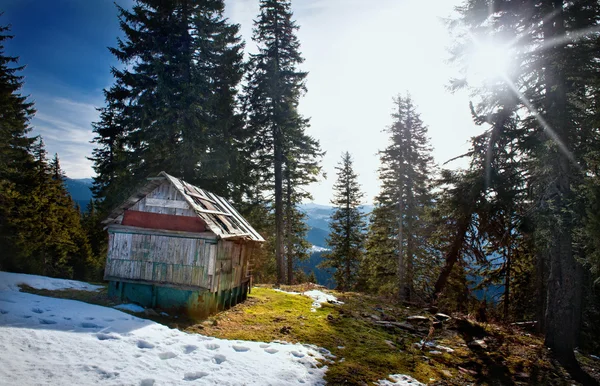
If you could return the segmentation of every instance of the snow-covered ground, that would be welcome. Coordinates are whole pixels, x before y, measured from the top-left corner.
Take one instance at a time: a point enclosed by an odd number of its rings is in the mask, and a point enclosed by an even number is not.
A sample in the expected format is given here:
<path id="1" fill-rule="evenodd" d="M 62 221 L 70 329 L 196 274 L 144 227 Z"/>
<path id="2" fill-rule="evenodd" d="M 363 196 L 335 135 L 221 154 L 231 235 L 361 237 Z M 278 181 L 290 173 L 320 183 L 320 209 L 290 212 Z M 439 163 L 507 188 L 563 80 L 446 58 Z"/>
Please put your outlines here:
<path id="1" fill-rule="evenodd" d="M 59 385 L 125 384 L 130 385 L 165 385 L 194 383 L 208 385 L 321 385 L 327 366 L 319 368 L 317 359 L 324 358 L 315 348 L 297 344 L 268 343 L 222 340 L 195 334 L 189 334 L 113 309 L 70 300 L 51 298 L 18 292 L 17 284 L 24 283 L 37 288 L 59 289 L 70 288 L 93 290 L 98 288 L 85 283 L 0 272 L 0 385 L 54 384 Z"/>
<path id="2" fill-rule="evenodd" d="M 145 311 L 144 307 L 140 306 L 136 304 L 119 304 L 121 305 L 114 306 L 114 308 L 135 313 L 141 313 Z"/>
<path id="3" fill-rule="evenodd" d="M 411 377 L 407 375 L 399 374 L 393 374 L 389 376 L 394 381 L 385 380 L 381 380 L 376 383 L 380 386 L 425 386 L 424 384 Z"/>
<path id="4" fill-rule="evenodd" d="M 0 271 L 0 291 L 6 290 L 19 291 L 18 285 L 25 284 L 36 289 L 56 290 L 67 289 L 73 289 L 91 291 L 95 291 L 102 288 L 101 286 L 93 285 L 83 282 L 72 280 L 59 279 L 42 276 L 23 274 L 4 272 Z"/>

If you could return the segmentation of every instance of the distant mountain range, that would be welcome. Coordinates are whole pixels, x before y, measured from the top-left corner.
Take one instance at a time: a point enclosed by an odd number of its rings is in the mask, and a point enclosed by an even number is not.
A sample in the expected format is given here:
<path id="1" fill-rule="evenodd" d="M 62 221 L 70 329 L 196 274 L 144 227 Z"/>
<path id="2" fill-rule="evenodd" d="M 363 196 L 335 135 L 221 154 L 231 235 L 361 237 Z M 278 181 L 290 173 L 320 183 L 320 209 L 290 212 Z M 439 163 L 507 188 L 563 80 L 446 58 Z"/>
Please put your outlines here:
<path id="1" fill-rule="evenodd" d="M 314 271 L 318 284 L 324 285 L 330 288 L 335 288 L 335 281 L 333 278 L 333 269 L 322 269 L 317 267 L 323 260 L 322 256 L 328 247 L 326 240 L 330 232 L 330 228 L 329 224 L 332 216 L 335 210 L 333 206 L 310 203 L 300 205 L 300 209 L 306 213 L 306 224 L 310 227 L 307 236 L 307 241 L 313 245 L 312 253 L 307 261 L 300 262 L 298 265 L 307 275 Z M 360 208 L 368 222 L 368 215 L 373 209 L 373 205 L 365 205 Z"/>
<path id="2" fill-rule="evenodd" d="M 72 198 L 80 207 L 81 211 L 85 211 L 88 204 L 93 196 L 91 190 L 93 179 L 91 178 L 76 179 L 72 179 L 67 177 L 65 180 L 65 185 Z"/>
<path id="3" fill-rule="evenodd" d="M 306 218 L 305 222 L 310 227 L 307 236 L 307 240 L 313 245 L 318 247 L 327 248 L 326 239 L 330 231 L 329 223 L 333 214 L 335 209 L 333 206 L 311 203 L 301 204 L 300 209 L 306 213 Z M 373 205 L 365 205 L 360 207 L 361 212 L 365 215 L 365 220 L 368 220 L 368 215 L 373 209 Z"/>

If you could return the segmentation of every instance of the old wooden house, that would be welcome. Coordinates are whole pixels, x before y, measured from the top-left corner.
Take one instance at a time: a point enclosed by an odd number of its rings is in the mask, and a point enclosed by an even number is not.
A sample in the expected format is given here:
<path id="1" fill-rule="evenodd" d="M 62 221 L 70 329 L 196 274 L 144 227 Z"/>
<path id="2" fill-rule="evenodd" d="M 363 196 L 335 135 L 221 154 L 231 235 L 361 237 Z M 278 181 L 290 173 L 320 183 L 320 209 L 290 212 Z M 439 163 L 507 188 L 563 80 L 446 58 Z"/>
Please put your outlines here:
<path id="1" fill-rule="evenodd" d="M 107 226 L 109 241 L 104 280 L 109 281 L 109 295 L 125 301 L 134 302 L 147 307 L 184 310 L 195 316 L 204 316 L 216 310 L 228 307 L 245 299 L 249 290 L 250 262 L 253 252 L 264 240 L 227 200 L 165 173 L 161 172 L 159 176 L 148 179 L 148 183 L 112 212 L 104 222 Z"/>

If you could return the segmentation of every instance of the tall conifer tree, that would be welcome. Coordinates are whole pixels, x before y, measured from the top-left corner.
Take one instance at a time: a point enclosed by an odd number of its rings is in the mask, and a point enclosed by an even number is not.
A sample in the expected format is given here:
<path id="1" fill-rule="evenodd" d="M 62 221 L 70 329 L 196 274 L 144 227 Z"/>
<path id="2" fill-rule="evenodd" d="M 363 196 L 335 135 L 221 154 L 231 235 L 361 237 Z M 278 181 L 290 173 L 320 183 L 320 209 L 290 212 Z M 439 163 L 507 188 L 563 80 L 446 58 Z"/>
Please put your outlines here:
<path id="1" fill-rule="evenodd" d="M 169 0 L 165 1 L 137 0 L 131 11 L 119 7 L 120 23 L 124 36 L 111 51 L 125 68 L 113 70 L 115 84 L 105 92 L 107 106 L 101 109 L 101 118 L 94 128 L 98 145 L 93 156 L 96 171 L 95 192 L 107 207 L 114 206 L 147 177 L 163 170 L 225 197 L 240 201 L 247 187 L 244 148 L 245 138 L 242 116 L 237 111 L 237 86 L 242 77 L 243 44 L 238 36 L 239 26 L 229 23 L 223 15 L 225 2 L 218 0 Z"/>
<path id="2" fill-rule="evenodd" d="M 426 127 L 417 112 L 410 96 L 399 96 L 393 100 L 396 110 L 393 115 L 394 122 L 386 131 L 390 136 L 390 142 L 386 149 L 380 152 L 381 164 L 379 175 L 381 182 L 381 192 L 376 198 L 376 207 L 373 212 L 369 236 L 372 240 L 367 243 L 367 256 L 374 273 L 378 271 L 385 277 L 390 275 L 390 269 L 394 267 L 397 280 L 392 282 L 388 281 L 385 287 L 388 291 L 395 287 L 401 300 L 411 300 L 415 287 L 416 275 L 419 269 L 419 264 L 428 258 L 426 226 L 424 219 L 425 209 L 431 205 L 432 198 L 430 193 L 433 168 L 433 161 Z M 377 276 L 372 275 L 373 281 L 378 281 Z M 389 242 L 394 239 L 394 246 Z"/>
<path id="3" fill-rule="evenodd" d="M 322 154 L 317 141 L 303 133 L 309 122 L 298 113 L 298 102 L 305 89 L 306 72 L 299 71 L 298 65 L 304 62 L 299 50 L 300 45 L 296 36 L 297 24 L 292 20 L 291 3 L 285 0 L 260 0 L 260 14 L 255 23 L 253 39 L 258 45 L 258 53 L 251 55 L 246 93 L 248 113 L 248 125 L 253 134 L 252 148 L 255 167 L 253 174 L 257 185 L 264 191 L 272 191 L 274 195 L 274 206 L 275 256 L 277 271 L 277 284 L 292 280 L 286 272 L 286 249 L 288 260 L 287 268 L 289 272 L 293 267 L 293 246 L 292 237 L 286 237 L 286 227 L 288 236 L 298 233 L 292 230 L 299 217 L 294 207 L 304 197 L 309 197 L 301 188 L 313 180 L 320 172 L 317 161 Z"/>
<path id="4" fill-rule="evenodd" d="M 33 103 L 27 101 L 27 97 L 22 95 L 23 77 L 20 73 L 25 67 L 18 65 L 18 58 L 6 54 L 4 43 L 14 37 L 9 34 L 9 27 L 0 25 L 0 248 L 3 252 L 0 257 L 0 269 L 16 269 L 17 261 L 20 254 L 16 247 L 19 239 L 17 228 L 19 223 L 26 220 L 24 211 L 19 209 L 30 201 L 30 193 L 35 184 L 31 170 L 33 166 L 33 158 L 30 151 L 35 138 L 29 137 L 30 128 L 29 123 L 35 112 Z"/>
<path id="5" fill-rule="evenodd" d="M 505 144 L 516 148 L 521 161 L 527 163 L 527 184 L 530 194 L 527 201 L 533 206 L 535 233 L 535 254 L 539 262 L 537 271 L 540 276 L 538 282 L 545 285 L 545 315 L 543 324 L 546 344 L 576 378 L 583 382 L 593 382 L 581 372 L 573 352 L 581 322 L 582 268 L 576 258 L 576 254 L 585 254 L 585 248 L 577 248 L 574 242 L 575 232 L 582 227 L 587 198 L 579 194 L 578 186 L 590 182 L 589 162 L 593 144 L 598 144 L 597 113 L 592 107 L 600 94 L 596 78 L 600 70 L 598 33 L 592 31 L 600 22 L 600 4 L 595 1 L 569 2 L 561 0 L 542 0 L 529 2 L 493 1 L 469 0 L 460 9 L 461 15 L 457 23 L 465 33 L 458 36 L 456 56 L 463 64 L 468 63 L 467 52 L 480 46 L 477 42 L 497 42 L 485 44 L 509 44 L 505 51 L 514 62 L 508 72 L 475 89 L 481 97 L 474 110 L 477 115 L 489 117 L 494 124 L 497 120 L 492 114 L 505 107 L 508 101 L 514 104 L 513 111 L 518 112 L 519 120 L 515 129 L 500 132 Z M 488 157 L 492 158 L 507 148 L 501 146 Z M 456 82 L 460 86 L 466 82 Z"/>
<path id="6" fill-rule="evenodd" d="M 335 268 L 334 278 L 338 289 L 345 291 L 354 289 L 357 282 L 358 268 L 364 252 L 365 224 L 360 208 L 361 201 L 364 196 L 360 189 L 356 174 L 353 169 L 352 157 L 349 152 L 344 152 L 340 164 L 336 167 L 337 173 L 337 179 L 334 185 L 334 196 L 331 202 L 335 209 L 330 222 L 330 233 L 327 240 L 327 244 L 332 250 L 323 254 L 324 261 L 322 266 Z"/>

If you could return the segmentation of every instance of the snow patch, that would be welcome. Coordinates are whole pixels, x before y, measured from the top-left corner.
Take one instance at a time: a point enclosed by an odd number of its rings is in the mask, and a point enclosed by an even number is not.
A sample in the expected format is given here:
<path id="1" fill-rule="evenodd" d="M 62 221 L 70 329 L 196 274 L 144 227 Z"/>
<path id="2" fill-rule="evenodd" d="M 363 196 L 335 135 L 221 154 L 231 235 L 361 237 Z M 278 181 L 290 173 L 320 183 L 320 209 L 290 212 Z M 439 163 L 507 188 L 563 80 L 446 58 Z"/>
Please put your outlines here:
<path id="1" fill-rule="evenodd" d="M 87 283 L 73 280 L 59 279 L 35 275 L 13 273 L 0 271 L 0 291 L 19 291 L 19 285 L 24 284 L 36 289 L 49 290 L 57 290 L 72 289 L 88 291 L 96 291 L 102 289 L 102 286 L 94 285 Z"/>
<path id="2" fill-rule="evenodd" d="M 136 304 L 121 304 L 113 307 L 117 309 L 133 312 L 136 313 L 140 313 L 145 311 L 145 309 L 143 307 Z"/>
<path id="3" fill-rule="evenodd" d="M 328 251 L 331 249 L 313 245 L 312 244 L 309 250 L 311 253 L 320 252 Z"/>
<path id="4" fill-rule="evenodd" d="M 311 310 L 312 312 L 316 312 L 316 309 L 321 307 L 321 303 L 344 304 L 344 303 L 338 300 L 335 296 L 331 295 L 319 290 L 312 290 L 302 293 L 285 291 L 280 289 L 275 289 L 275 291 L 293 295 L 304 295 L 313 299 L 313 302 Z"/>
<path id="5" fill-rule="evenodd" d="M 186 384 L 190 381 L 206 385 L 237 385 L 243 383 L 247 385 L 325 385 L 323 377 L 328 367 L 319 365 L 327 360 L 319 351 L 299 344 L 289 344 L 223 340 L 184 332 L 110 308 L 70 300 L 46 297 L 19 292 L 16 283 L 28 282 L 16 276 L 3 274 L 1 279 L 0 348 L 0 385 L 13 385 L 47 383 L 56 384 L 116 384 L 139 385 Z M 85 283 L 38 277 L 36 287 L 91 289 L 95 287 Z"/>
<path id="6" fill-rule="evenodd" d="M 311 310 L 312 312 L 316 312 L 316 309 L 321 307 L 321 304 L 324 303 L 343 304 L 343 302 L 339 301 L 336 297 L 330 294 L 327 294 L 319 290 L 311 290 L 303 293 L 304 295 L 309 297 L 313 299 L 313 302 Z"/>
<path id="7" fill-rule="evenodd" d="M 425 386 L 424 384 L 411 377 L 407 375 L 399 374 L 393 374 L 388 376 L 394 381 L 384 380 L 379 380 L 376 384 L 380 386 Z"/>

